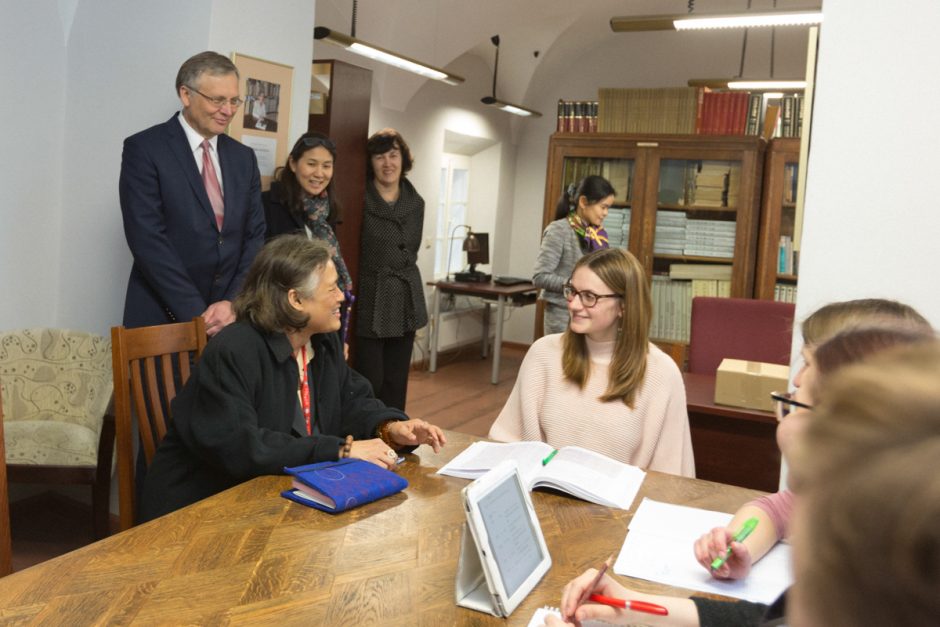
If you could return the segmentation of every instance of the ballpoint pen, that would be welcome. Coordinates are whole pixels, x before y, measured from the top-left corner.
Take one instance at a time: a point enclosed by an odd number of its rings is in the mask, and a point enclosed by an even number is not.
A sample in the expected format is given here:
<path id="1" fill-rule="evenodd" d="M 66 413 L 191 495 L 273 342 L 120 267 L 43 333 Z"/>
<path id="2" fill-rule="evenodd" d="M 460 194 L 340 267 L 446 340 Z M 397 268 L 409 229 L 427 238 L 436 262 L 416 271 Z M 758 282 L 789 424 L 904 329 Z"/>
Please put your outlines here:
<path id="1" fill-rule="evenodd" d="M 601 566 L 591 584 L 583 592 L 578 602 L 577 606 L 581 606 L 591 596 L 594 589 L 598 584 L 603 576 L 613 563 L 614 557 L 612 553 L 608 558 Z"/>
<path id="2" fill-rule="evenodd" d="M 668 616 L 668 609 L 661 605 L 642 601 L 630 600 L 608 597 L 598 594 L 591 594 L 589 599 L 597 603 L 627 609 L 634 611 L 664 616 Z"/>
<path id="3" fill-rule="evenodd" d="M 554 449 L 551 453 L 542 460 L 542 464 L 543 466 L 547 465 L 558 452 L 558 450 Z"/>
<path id="4" fill-rule="evenodd" d="M 758 523 L 758 518 L 754 517 L 750 517 L 743 525 L 736 535 L 733 537 L 733 541 L 738 542 L 743 542 L 754 530 Z M 716 570 L 720 568 L 730 556 L 732 552 L 730 545 L 729 545 L 724 556 L 720 556 L 714 559 L 710 566 L 712 570 Z"/>

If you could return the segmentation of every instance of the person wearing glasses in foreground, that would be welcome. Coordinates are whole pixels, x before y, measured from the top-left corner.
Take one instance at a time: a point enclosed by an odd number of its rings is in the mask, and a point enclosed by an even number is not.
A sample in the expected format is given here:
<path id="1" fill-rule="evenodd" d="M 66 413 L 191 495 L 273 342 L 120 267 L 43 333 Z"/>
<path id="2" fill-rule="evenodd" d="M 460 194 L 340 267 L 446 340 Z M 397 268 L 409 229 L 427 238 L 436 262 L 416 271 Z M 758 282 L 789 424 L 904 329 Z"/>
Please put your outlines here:
<path id="1" fill-rule="evenodd" d="M 676 363 L 648 340 L 651 312 L 650 290 L 645 272 L 634 256 L 623 249 L 607 248 L 579 258 L 564 291 L 571 320 L 565 333 L 542 336 L 528 349 L 510 396 L 491 428 L 488 437 L 501 441 L 542 440 L 556 448 L 572 445 L 590 449 L 617 460 L 640 467 L 685 476 L 694 476 L 694 462 L 683 381 Z"/>
<path id="2" fill-rule="evenodd" d="M 339 221 L 339 204 L 336 199 L 333 177 L 337 153 L 335 145 L 329 137 L 317 132 L 307 132 L 299 138 L 290 152 L 285 166 L 277 169 L 270 189 L 262 194 L 266 224 L 266 240 L 287 233 L 301 233 L 311 238 L 324 241 L 330 249 L 331 257 L 339 276 L 338 283 L 346 299 L 343 305 L 341 336 L 344 346 L 344 355 L 348 356 L 347 332 L 352 298 L 353 282 L 340 251 L 339 243 L 334 232 L 334 227 Z"/>
<path id="3" fill-rule="evenodd" d="M 693 546 L 698 562 L 715 577 L 721 579 L 740 579 L 746 577 L 753 563 L 757 562 L 779 541 L 789 537 L 789 526 L 793 505 L 793 493 L 789 490 L 782 491 L 756 499 L 741 507 L 727 527 L 716 528 L 704 534 Z M 781 420 L 795 407 L 806 407 L 805 398 L 801 401 L 804 373 L 815 366 L 816 348 L 839 332 L 860 326 L 887 325 L 926 334 L 934 332 L 929 323 L 914 309 L 904 304 L 884 299 L 860 299 L 826 305 L 808 317 L 802 324 L 804 344 L 801 353 L 804 366 L 794 377 L 795 395 L 784 394 L 776 398 L 775 406 L 780 423 L 777 430 L 778 446 L 785 452 L 789 442 L 803 424 L 798 414 L 794 419 Z M 742 542 L 732 542 L 732 537 L 747 519 L 756 517 L 759 522 L 753 533 Z M 730 558 L 716 571 L 709 567 L 716 556 L 725 554 L 730 543 L 732 551 Z"/>
<path id="4" fill-rule="evenodd" d="M 880 606 L 878 587 L 885 583 L 880 568 L 885 562 L 880 557 L 892 550 L 890 534 L 879 535 L 853 532 L 867 510 L 883 509 L 877 488 L 866 492 L 864 497 L 838 498 L 833 484 L 852 475 L 838 461 L 849 465 L 848 457 L 857 441 L 870 433 L 864 421 L 857 424 L 858 434 L 851 434 L 852 425 L 831 432 L 824 423 L 837 418 L 830 410 L 854 399 L 860 391 L 867 398 L 870 385 L 839 385 L 832 382 L 852 372 L 851 365 L 876 359 L 878 355 L 937 346 L 933 334 L 918 329 L 883 327 L 858 327 L 836 335 L 816 350 L 816 360 L 804 367 L 801 387 L 796 390 L 800 400 L 787 399 L 791 410 L 778 428 L 778 432 L 790 424 L 790 437 L 780 440 L 782 452 L 790 464 L 795 480 L 794 519 L 798 519 L 802 501 L 811 502 L 816 520 L 839 519 L 828 531 L 844 535 L 839 545 L 823 548 L 830 570 L 848 571 L 851 567 L 844 563 L 846 544 L 854 543 L 853 567 L 872 571 L 867 583 L 874 584 L 868 592 Z M 855 603 L 863 599 L 862 593 L 840 582 L 814 576 L 814 587 L 801 582 L 801 577 L 815 569 L 816 549 L 826 541 L 804 532 L 793 535 L 796 570 L 794 600 L 788 591 L 770 606 L 744 601 L 725 602 L 695 596 L 687 598 L 648 594 L 626 588 L 606 574 L 595 584 L 596 572 L 593 568 L 566 585 L 559 610 L 573 625 L 592 618 L 615 624 L 635 624 L 716 627 L 745 627 L 788 624 L 792 625 L 929 624 L 886 621 L 818 621 L 818 617 L 809 618 L 800 602 L 807 594 L 815 597 L 825 609 L 829 586 L 842 586 L 844 605 L 827 610 L 832 614 L 852 610 Z M 591 603 L 579 605 L 586 592 L 616 598 L 651 603 L 666 608 L 667 616 L 657 616 Z M 880 425 L 903 433 L 908 417 L 888 403 L 876 410 L 886 412 L 879 420 Z M 917 584 L 932 590 L 934 609 L 940 562 L 940 552 L 924 557 L 934 562 L 924 568 L 929 580 Z M 908 382 L 902 379 L 889 389 L 888 395 L 903 400 Z M 910 573 L 897 573 L 903 589 L 915 579 Z M 932 387 L 935 391 L 940 363 L 935 361 Z M 934 393 L 934 411 L 940 411 L 940 394 Z M 858 462 L 866 463 L 862 447 L 857 448 Z M 815 487 L 826 498 L 809 498 Z M 838 416 L 840 422 L 854 420 L 853 414 Z M 833 438 L 832 433 L 846 434 L 845 442 Z M 545 624 L 552 626 L 564 623 L 554 617 Z M 878 564 L 862 568 L 866 560 L 878 560 Z M 940 421 L 933 428 L 940 435 Z M 883 377 L 890 370 L 877 373 Z"/>
<path id="5" fill-rule="evenodd" d="M 141 520 L 150 520 L 260 475 L 280 474 L 287 467 L 351 457 L 366 460 L 384 468 L 395 468 L 399 453 L 427 443 L 437 452 L 447 441 L 441 429 L 422 420 L 413 419 L 373 397 L 369 383 L 346 364 L 338 334 L 343 294 L 337 283 L 339 277 L 326 244 L 295 234 L 281 236 L 268 242 L 254 261 L 234 305 L 238 320 L 210 340 L 191 377 L 172 403 L 173 420 L 155 455 L 145 481 L 141 509 Z"/>
<path id="6" fill-rule="evenodd" d="M 211 337 L 236 318 L 231 303 L 264 239 L 265 227 L 258 167 L 254 152 L 223 133 L 243 102 L 239 89 L 239 74 L 232 61 L 221 55 L 207 50 L 184 61 L 177 74 L 176 90 L 183 109 L 168 120 L 124 140 L 119 188 L 125 236 L 134 260 L 127 287 L 123 323 L 127 328 L 188 321 L 202 315 Z"/>

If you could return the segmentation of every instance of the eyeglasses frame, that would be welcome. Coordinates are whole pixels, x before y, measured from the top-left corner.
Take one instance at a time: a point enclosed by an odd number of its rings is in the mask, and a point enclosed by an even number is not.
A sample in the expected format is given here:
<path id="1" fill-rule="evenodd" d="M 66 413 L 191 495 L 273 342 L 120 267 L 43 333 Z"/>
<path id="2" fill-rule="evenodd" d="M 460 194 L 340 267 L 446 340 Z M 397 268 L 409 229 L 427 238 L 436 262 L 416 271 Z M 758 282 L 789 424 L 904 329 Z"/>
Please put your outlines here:
<path id="1" fill-rule="evenodd" d="M 622 296 L 618 294 L 596 294 L 589 290 L 578 290 L 569 282 L 563 286 L 563 295 L 568 302 L 572 302 L 576 296 L 579 298 L 582 305 L 587 309 L 591 309 L 596 306 L 599 300 L 603 298 L 622 298 Z M 588 305 L 585 301 L 582 295 L 585 293 L 593 295 L 594 301 L 592 304 Z M 571 293 L 570 299 L 567 293 L 568 291 L 572 292 Z"/>
<path id="2" fill-rule="evenodd" d="M 246 101 L 241 98 L 227 99 L 221 96 L 215 97 L 211 97 L 188 85 L 183 85 L 186 89 L 203 97 L 214 106 L 215 106 L 220 110 L 227 104 L 234 109 L 238 109 Z M 217 101 L 221 99 L 221 104 Z"/>

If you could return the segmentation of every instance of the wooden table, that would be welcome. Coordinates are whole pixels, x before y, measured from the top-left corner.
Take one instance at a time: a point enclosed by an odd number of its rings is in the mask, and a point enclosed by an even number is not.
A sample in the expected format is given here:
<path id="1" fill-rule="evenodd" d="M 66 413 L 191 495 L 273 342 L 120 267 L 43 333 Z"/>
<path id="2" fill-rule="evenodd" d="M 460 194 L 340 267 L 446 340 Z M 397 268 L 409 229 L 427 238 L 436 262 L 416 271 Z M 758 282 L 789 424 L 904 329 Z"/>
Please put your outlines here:
<path id="1" fill-rule="evenodd" d="M 620 549 L 633 511 L 615 510 L 541 490 L 534 493 L 534 501 L 554 566 L 508 621 L 455 606 L 454 583 L 464 515 L 458 493 L 468 482 L 434 473 L 477 437 L 450 432 L 448 445 L 438 456 L 424 446 L 399 469 L 411 484 L 405 492 L 336 516 L 309 509 L 278 496 L 290 483 L 284 476 L 258 478 L 181 510 L 0 580 L 0 623 L 141 624 L 157 623 L 278 625 L 525 625 L 538 607 L 558 604 L 564 583 Z M 650 472 L 636 502 L 647 496 L 668 502 L 730 512 L 759 493 L 752 490 Z M 674 589 L 645 581 L 631 580 L 634 588 L 668 593 Z"/>
<path id="2" fill-rule="evenodd" d="M 777 424 L 775 415 L 770 412 L 714 404 L 715 375 L 683 373 L 687 399 L 687 405 L 696 464 L 696 477 L 712 481 L 773 492 L 778 489 L 781 459 L 775 436 Z"/>
<path id="3" fill-rule="evenodd" d="M 490 282 L 462 282 L 439 281 L 427 283 L 434 288 L 432 307 L 432 329 L 430 341 L 430 372 L 436 372 L 441 311 L 440 302 L 442 293 L 479 297 L 486 301 L 497 300 L 497 315 L 494 344 L 491 381 L 494 385 L 498 383 L 503 325 L 503 312 L 507 304 L 523 305 L 535 302 L 535 296 L 538 290 L 532 283 L 527 283 L 512 285 L 502 285 Z M 489 338 L 489 303 L 485 302 L 483 333 L 483 356 L 486 357 L 486 349 Z"/>

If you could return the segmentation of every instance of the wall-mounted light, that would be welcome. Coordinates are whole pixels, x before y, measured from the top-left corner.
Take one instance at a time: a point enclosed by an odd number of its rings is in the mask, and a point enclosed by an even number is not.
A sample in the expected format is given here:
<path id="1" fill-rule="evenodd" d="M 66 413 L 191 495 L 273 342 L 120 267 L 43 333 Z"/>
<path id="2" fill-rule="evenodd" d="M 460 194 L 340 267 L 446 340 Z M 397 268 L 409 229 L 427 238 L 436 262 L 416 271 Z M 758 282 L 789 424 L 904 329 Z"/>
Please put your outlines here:
<path id="1" fill-rule="evenodd" d="M 780 11 L 757 13 L 723 14 L 688 14 L 614 17 L 609 21 L 613 32 L 627 32 L 705 29 L 813 25 L 823 22 L 823 14 L 821 10 L 804 10 L 802 11 Z"/>
<path id="2" fill-rule="evenodd" d="M 325 27 L 315 27 L 314 32 L 314 39 L 325 41 L 344 48 L 353 53 L 432 79 L 444 82 L 451 85 L 458 85 L 466 80 L 462 77 L 457 75 L 394 52 L 385 49 L 348 35 L 342 34 Z"/>
<path id="3" fill-rule="evenodd" d="M 496 88 L 498 71 L 499 55 L 499 48 L 500 40 L 498 35 L 491 37 L 491 41 L 496 48 L 496 54 L 494 66 L 492 95 L 481 98 L 481 102 L 489 106 L 494 106 L 506 112 L 525 117 L 541 117 L 541 113 L 523 106 L 506 102 L 496 98 Z"/>

